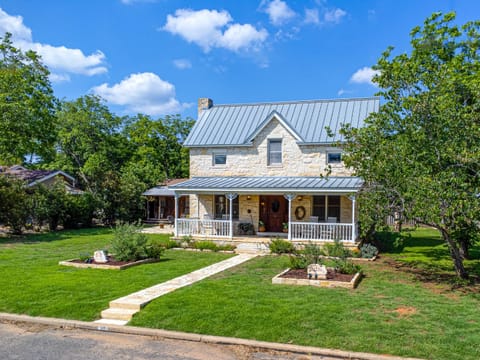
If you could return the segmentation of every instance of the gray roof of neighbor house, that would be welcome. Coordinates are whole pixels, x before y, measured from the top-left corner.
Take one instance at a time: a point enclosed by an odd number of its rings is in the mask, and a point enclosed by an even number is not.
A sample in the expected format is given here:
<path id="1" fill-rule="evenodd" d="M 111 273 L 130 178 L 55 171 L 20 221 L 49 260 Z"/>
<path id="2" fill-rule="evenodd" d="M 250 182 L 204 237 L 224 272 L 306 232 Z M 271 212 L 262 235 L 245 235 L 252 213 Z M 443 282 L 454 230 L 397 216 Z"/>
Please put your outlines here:
<path id="1" fill-rule="evenodd" d="M 266 103 L 219 105 L 215 105 L 202 111 L 199 117 L 184 144 L 188 147 L 219 146 L 250 146 L 254 138 L 274 117 L 286 126 L 297 139 L 299 144 L 326 144 L 344 140 L 339 133 L 341 125 L 345 123 L 357 128 L 362 127 L 365 119 L 369 114 L 379 110 L 380 101 L 378 97 L 369 98 L 324 100 Z M 326 126 L 332 131 L 334 136 L 329 138 Z"/>
<path id="2" fill-rule="evenodd" d="M 325 192 L 332 193 L 357 192 L 364 182 L 358 177 L 330 177 L 326 178 L 316 177 L 266 176 L 260 176 L 258 177 L 194 177 L 187 181 L 170 186 L 169 188 L 179 193 L 200 192 L 205 192 L 209 193 L 216 192 L 221 193 L 230 192 L 251 193 L 260 190 L 264 193 L 277 193 L 292 192 L 315 193 L 321 193 Z"/>

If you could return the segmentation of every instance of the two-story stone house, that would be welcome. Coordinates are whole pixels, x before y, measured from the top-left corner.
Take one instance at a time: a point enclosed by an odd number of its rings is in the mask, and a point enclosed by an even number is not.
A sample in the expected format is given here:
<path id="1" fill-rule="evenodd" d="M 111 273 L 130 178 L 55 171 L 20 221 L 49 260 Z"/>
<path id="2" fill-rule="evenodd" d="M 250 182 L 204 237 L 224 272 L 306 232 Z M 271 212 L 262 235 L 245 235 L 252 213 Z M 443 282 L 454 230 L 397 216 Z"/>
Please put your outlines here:
<path id="1" fill-rule="evenodd" d="M 379 109 L 379 98 L 323 100 L 269 103 L 214 105 L 211 99 L 199 99 L 199 117 L 184 145 L 190 149 L 190 179 L 170 187 L 176 195 L 176 205 L 180 197 L 189 195 L 189 218 L 176 218 L 175 232 L 177 236 L 187 235 L 232 238 L 248 230 L 247 222 L 252 224 L 256 233 L 259 229 L 259 224 L 263 224 L 267 233 L 277 234 L 288 228 L 288 239 L 295 241 L 313 240 L 330 241 L 337 239 L 347 242 L 354 242 L 356 238 L 355 194 L 362 185 L 361 179 L 352 175 L 342 162 L 342 150 L 334 145 L 343 140 L 339 131 L 343 122 L 361 128 L 366 117 Z M 321 176 L 327 174 L 327 168 L 331 168 L 328 177 Z"/>

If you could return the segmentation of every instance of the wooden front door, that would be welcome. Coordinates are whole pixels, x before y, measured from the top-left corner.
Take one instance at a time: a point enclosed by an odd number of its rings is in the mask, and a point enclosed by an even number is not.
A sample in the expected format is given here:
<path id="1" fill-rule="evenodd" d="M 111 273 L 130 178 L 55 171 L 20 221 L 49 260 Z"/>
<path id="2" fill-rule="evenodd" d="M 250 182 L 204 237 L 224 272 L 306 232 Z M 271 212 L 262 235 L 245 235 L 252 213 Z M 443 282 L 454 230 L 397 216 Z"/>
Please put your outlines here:
<path id="1" fill-rule="evenodd" d="M 272 196 L 260 196 L 260 218 L 265 224 L 266 230 L 269 232 L 282 232 L 282 223 L 288 220 L 288 203 L 285 198 L 281 195 L 276 195 Z"/>

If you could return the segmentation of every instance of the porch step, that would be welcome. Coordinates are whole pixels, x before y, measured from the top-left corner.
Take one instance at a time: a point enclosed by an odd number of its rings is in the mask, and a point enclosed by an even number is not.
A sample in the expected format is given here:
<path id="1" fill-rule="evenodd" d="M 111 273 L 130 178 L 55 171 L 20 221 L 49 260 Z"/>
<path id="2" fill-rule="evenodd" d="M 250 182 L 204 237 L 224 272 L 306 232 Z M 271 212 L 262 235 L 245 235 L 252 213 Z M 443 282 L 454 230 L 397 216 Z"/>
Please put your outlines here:
<path id="1" fill-rule="evenodd" d="M 102 319 L 94 321 L 94 323 L 102 325 L 108 325 L 123 326 L 127 324 L 128 322 L 129 321 L 121 320 L 105 319 Z"/>
<path id="2" fill-rule="evenodd" d="M 241 253 L 248 254 L 266 254 L 270 253 L 270 248 L 269 250 L 268 244 L 262 243 L 255 243 L 252 242 L 248 243 L 240 243 L 235 246 L 237 246 L 235 250 L 236 253 L 243 254 Z"/>

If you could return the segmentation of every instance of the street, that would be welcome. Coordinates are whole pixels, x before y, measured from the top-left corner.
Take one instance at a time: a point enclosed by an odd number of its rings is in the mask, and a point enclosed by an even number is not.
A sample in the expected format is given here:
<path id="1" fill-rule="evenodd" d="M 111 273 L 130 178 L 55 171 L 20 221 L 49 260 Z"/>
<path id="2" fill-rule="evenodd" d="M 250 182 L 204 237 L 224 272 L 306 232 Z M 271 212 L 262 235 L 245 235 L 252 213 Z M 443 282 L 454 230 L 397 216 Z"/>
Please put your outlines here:
<path id="1" fill-rule="evenodd" d="M 157 339 L 153 337 L 74 329 L 61 329 L 43 325 L 20 323 L 0 323 L 0 358 L 4 360 L 67 360 L 93 359 L 112 360 L 135 359 L 157 359 L 178 360 L 182 359 L 197 360 L 271 360 L 275 359 L 294 360 L 309 360 L 328 359 L 325 357 L 313 356 L 269 351 L 265 352 L 244 346 L 222 345 L 216 345 L 198 342 L 166 339 Z"/>

